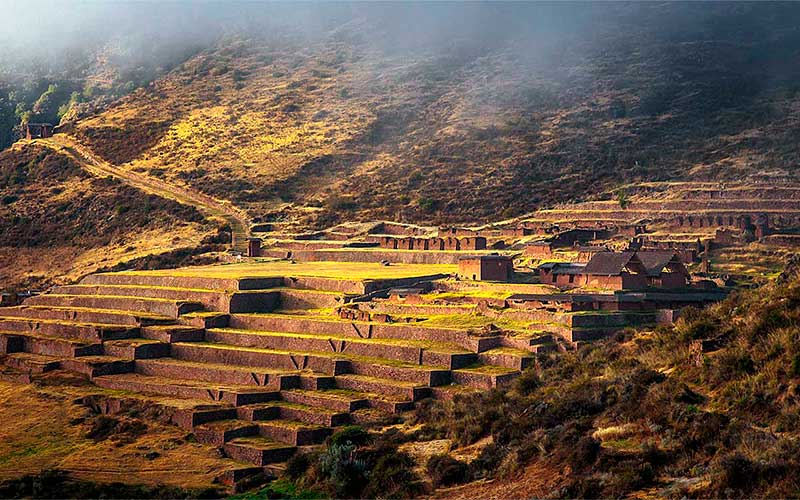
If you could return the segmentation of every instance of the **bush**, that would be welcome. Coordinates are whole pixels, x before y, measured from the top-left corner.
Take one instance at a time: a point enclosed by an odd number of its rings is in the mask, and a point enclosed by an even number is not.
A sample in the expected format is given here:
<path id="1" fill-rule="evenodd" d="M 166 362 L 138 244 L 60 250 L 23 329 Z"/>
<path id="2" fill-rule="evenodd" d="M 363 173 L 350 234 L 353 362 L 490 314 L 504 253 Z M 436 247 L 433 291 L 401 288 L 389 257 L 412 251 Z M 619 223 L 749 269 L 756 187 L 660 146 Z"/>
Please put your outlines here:
<path id="1" fill-rule="evenodd" d="M 330 446 L 337 446 L 352 445 L 357 447 L 365 445 L 372 441 L 372 438 L 368 432 L 359 426 L 347 426 L 331 435 L 329 442 Z"/>
<path id="2" fill-rule="evenodd" d="M 537 389 L 542 386 L 542 383 L 534 368 L 528 368 L 521 373 L 519 377 L 515 381 L 514 386 L 516 391 L 523 395 L 528 395 L 532 393 Z"/>
<path id="3" fill-rule="evenodd" d="M 367 498 L 410 498 L 423 493 L 423 484 L 420 479 L 413 471 L 415 464 L 411 457 L 392 448 L 383 448 L 383 453 L 369 470 L 369 480 L 360 497 Z"/>
<path id="4" fill-rule="evenodd" d="M 741 453 L 736 452 L 724 456 L 718 460 L 714 467 L 718 492 L 723 493 L 727 490 L 743 491 L 748 490 L 756 481 L 758 473 L 758 467 Z"/>
<path id="5" fill-rule="evenodd" d="M 465 463 L 455 459 L 446 454 L 434 455 L 428 460 L 426 467 L 427 471 L 431 478 L 433 484 L 435 488 L 457 484 L 461 484 L 471 480 L 469 466 Z"/>
<path id="6" fill-rule="evenodd" d="M 293 481 L 296 481 L 305 475 L 312 465 L 312 456 L 307 453 L 296 453 L 286 462 L 286 468 L 284 473 L 286 477 Z"/>
<path id="7" fill-rule="evenodd" d="M 574 471 L 587 469 L 595 463 L 599 455 L 601 448 L 601 442 L 590 436 L 583 436 L 578 441 L 568 459 L 568 462 Z"/>
<path id="8" fill-rule="evenodd" d="M 428 213 L 432 213 L 439 209 L 441 203 L 437 200 L 423 197 L 418 200 L 418 205 L 420 209 L 424 212 Z"/>
<path id="9" fill-rule="evenodd" d="M 357 498 L 367 482 L 367 468 L 365 462 L 357 458 L 355 453 L 356 447 L 350 443 L 346 445 L 332 445 L 320 456 L 319 465 L 319 471 L 321 476 L 326 482 L 333 495 L 338 498 Z"/>

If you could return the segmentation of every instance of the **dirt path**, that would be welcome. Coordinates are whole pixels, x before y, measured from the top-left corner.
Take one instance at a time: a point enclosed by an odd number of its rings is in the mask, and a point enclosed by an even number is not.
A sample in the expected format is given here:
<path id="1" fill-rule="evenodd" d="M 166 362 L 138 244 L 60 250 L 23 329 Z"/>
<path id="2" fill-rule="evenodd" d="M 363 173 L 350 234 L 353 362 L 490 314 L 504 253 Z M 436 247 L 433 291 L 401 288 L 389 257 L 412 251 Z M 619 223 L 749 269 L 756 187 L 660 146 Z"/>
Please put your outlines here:
<path id="1" fill-rule="evenodd" d="M 166 181 L 123 169 L 104 160 L 98 156 L 72 136 L 57 133 L 54 137 L 43 139 L 37 139 L 36 142 L 67 155 L 92 174 L 100 177 L 111 176 L 143 191 L 193 206 L 207 216 L 222 219 L 229 223 L 232 230 L 232 246 L 235 250 L 246 252 L 250 221 L 245 212 L 226 201 L 221 201 L 205 194 L 187 187 L 170 184 Z"/>

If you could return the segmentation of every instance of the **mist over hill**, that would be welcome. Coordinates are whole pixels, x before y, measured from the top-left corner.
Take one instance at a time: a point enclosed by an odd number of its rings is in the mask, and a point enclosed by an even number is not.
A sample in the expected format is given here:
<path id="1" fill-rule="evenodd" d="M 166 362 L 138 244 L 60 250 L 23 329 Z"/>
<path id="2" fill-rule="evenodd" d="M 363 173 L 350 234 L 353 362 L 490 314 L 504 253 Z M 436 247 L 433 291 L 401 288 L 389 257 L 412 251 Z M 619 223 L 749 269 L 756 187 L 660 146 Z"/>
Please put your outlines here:
<path id="1" fill-rule="evenodd" d="M 738 178 L 748 175 L 793 175 L 797 161 L 797 89 L 800 9 L 794 3 L 297 3 L 127 3 L 70 5 L 56 2 L 44 10 L 44 21 L 10 2 L 2 30 L 5 40 L 0 66 L 5 77 L 3 145 L 10 143 L 13 127 L 25 119 L 71 122 L 73 132 L 110 162 L 177 183 L 187 184 L 246 208 L 255 220 L 288 220 L 304 226 L 324 226 L 346 219 L 386 218 L 424 222 L 474 222 L 514 215 L 559 202 L 588 198 L 625 182 L 641 180 Z"/>

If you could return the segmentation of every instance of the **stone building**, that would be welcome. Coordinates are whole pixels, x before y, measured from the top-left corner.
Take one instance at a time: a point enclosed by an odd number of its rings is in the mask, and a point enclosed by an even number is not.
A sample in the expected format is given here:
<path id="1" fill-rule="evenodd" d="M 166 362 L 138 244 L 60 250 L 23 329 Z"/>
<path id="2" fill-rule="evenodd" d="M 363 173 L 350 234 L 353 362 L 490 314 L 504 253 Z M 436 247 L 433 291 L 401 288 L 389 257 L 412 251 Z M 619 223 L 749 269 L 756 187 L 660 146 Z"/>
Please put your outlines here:
<path id="1" fill-rule="evenodd" d="M 486 255 L 482 256 L 467 256 L 459 258 L 458 269 L 458 276 L 464 279 L 474 280 L 495 281 L 508 281 L 511 277 L 513 273 L 513 263 L 511 257 L 496 255 Z"/>
<path id="2" fill-rule="evenodd" d="M 53 125 L 48 123 L 26 123 L 24 130 L 24 138 L 29 139 L 45 138 L 52 137 L 53 133 Z"/>

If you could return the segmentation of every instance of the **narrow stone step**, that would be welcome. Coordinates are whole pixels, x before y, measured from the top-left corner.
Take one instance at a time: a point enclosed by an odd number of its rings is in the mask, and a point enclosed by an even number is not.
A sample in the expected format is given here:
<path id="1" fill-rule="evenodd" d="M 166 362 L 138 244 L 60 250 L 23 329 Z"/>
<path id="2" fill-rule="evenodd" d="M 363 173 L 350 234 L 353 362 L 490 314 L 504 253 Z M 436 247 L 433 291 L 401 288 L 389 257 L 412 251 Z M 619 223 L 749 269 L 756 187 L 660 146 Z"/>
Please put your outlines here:
<path id="1" fill-rule="evenodd" d="M 65 338 L 87 342 L 95 342 L 104 340 L 123 339 L 138 336 L 139 327 L 124 325 L 110 325 L 77 323 L 66 320 L 53 320 L 35 319 L 20 317 L 0 317 L 0 331 L 28 333 L 44 336 Z M 0 308 L 0 316 L 5 312 Z"/>
<path id="2" fill-rule="evenodd" d="M 476 388 L 488 390 L 510 382 L 521 373 L 517 370 L 489 365 L 482 365 L 474 367 L 456 370 L 452 370 L 452 380 L 454 383 Z"/>
<path id="3" fill-rule="evenodd" d="M 276 441 L 295 446 L 302 446 L 322 443 L 332 432 L 332 428 L 310 424 L 293 420 L 278 420 L 262 421 L 257 423 L 260 436 Z"/>
<path id="4" fill-rule="evenodd" d="M 328 335 L 337 337 L 342 336 L 355 339 L 398 339 L 412 341 L 423 341 L 456 345 L 467 351 L 476 352 L 493 347 L 497 339 L 471 336 L 465 329 L 430 327 L 413 324 L 375 323 L 352 321 L 344 321 L 340 319 L 288 314 L 232 314 L 230 320 L 230 329 L 307 334 Z"/>
<path id="5" fill-rule="evenodd" d="M 249 366 L 260 366 L 288 370 L 309 370 L 319 373 L 334 375 L 345 372 L 348 366 L 347 361 L 341 359 L 336 355 L 321 353 L 303 353 L 217 344 L 202 342 L 204 343 L 175 343 L 171 345 L 171 351 L 174 358 L 187 361 Z"/>
<path id="6" fill-rule="evenodd" d="M 215 328 L 225 328 L 229 326 L 230 314 L 210 311 L 197 311 L 182 315 L 179 319 L 180 324 L 204 329 Z"/>
<path id="7" fill-rule="evenodd" d="M 61 365 L 61 359 L 56 357 L 20 352 L 7 355 L 4 361 L 6 366 L 25 372 L 34 373 L 42 373 L 54 370 L 59 369 Z"/>
<path id="8" fill-rule="evenodd" d="M 227 442 L 237 438 L 258 435 L 258 426 L 251 422 L 235 419 L 230 420 L 223 420 L 211 422 L 194 427 L 193 433 L 197 441 L 206 444 L 212 444 L 216 446 L 222 446 Z"/>
<path id="9" fill-rule="evenodd" d="M 233 420 L 237 418 L 237 408 L 207 405 L 203 405 L 192 408 L 180 409 L 174 412 L 171 418 L 171 422 L 185 430 L 192 431 L 196 426 L 220 420 Z"/>
<path id="10" fill-rule="evenodd" d="M 190 326 L 180 325 L 153 325 L 140 328 L 140 336 L 145 339 L 156 340 L 167 343 L 182 342 L 200 342 L 204 340 L 204 329 Z"/>
<path id="11" fill-rule="evenodd" d="M 168 357 L 170 354 L 170 344 L 154 340 L 137 338 L 139 339 L 131 339 L 110 341 L 103 343 L 104 354 L 118 358 L 131 359 L 147 359 Z"/>
<path id="12" fill-rule="evenodd" d="M 2 315 L 6 317 L 18 317 L 47 320 L 62 320 L 76 323 L 121 325 L 132 326 L 142 326 L 174 322 L 173 318 L 161 315 L 108 309 L 98 309 L 78 307 L 36 306 L 26 304 L 21 306 L 2 308 Z"/>
<path id="13" fill-rule="evenodd" d="M 282 420 L 294 420 L 310 424 L 328 426 L 337 426 L 344 425 L 350 422 L 349 413 L 322 407 L 284 401 L 276 401 L 267 403 L 237 407 L 239 419 L 251 421 L 284 419 Z"/>
<path id="14" fill-rule="evenodd" d="M 379 360 L 349 359 L 349 372 L 354 374 L 386 379 L 392 379 L 401 381 L 412 382 L 424 385 L 433 386 L 448 384 L 451 380 L 450 376 L 451 370 L 420 365 L 416 366 L 412 366 L 405 364 Z"/>
<path id="15" fill-rule="evenodd" d="M 284 370 L 267 368 L 184 361 L 170 358 L 162 358 L 147 360 L 136 360 L 136 372 L 144 375 L 171 378 L 188 378 L 194 380 L 215 383 L 234 385 L 251 385 L 276 390 L 294 388 L 300 386 L 300 372 L 296 370 Z"/>
<path id="16" fill-rule="evenodd" d="M 244 387 L 215 385 L 191 380 L 150 377 L 137 374 L 123 374 L 97 377 L 93 380 L 96 385 L 105 388 L 132 392 L 156 394 L 187 399 L 205 400 L 220 403 L 225 403 L 237 406 L 260 403 L 280 399 L 280 393 L 276 391 L 260 390 Z"/>
<path id="17" fill-rule="evenodd" d="M 335 377 L 336 385 L 338 388 L 376 394 L 409 400 L 413 401 L 417 401 L 430 395 L 430 389 L 428 386 L 419 384 L 412 382 L 406 382 L 390 379 L 385 379 L 363 375 L 346 374 Z"/>
<path id="18" fill-rule="evenodd" d="M 69 358 L 81 356 L 103 355 L 103 347 L 101 343 L 89 343 L 73 340 L 13 332 L 0 332 L 0 349 L 6 353 L 11 352 L 23 352 L 63 358 Z"/>
<path id="19" fill-rule="evenodd" d="M 203 305 L 198 302 L 149 298 L 121 296 L 49 294 L 44 294 L 32 297 L 26 300 L 26 305 L 73 307 L 108 309 L 124 311 L 149 313 L 176 318 L 182 314 L 203 309 Z"/>
<path id="20" fill-rule="evenodd" d="M 98 273 L 87 276 L 82 280 L 80 284 L 134 285 L 205 289 L 242 290 L 258 290 L 283 286 L 284 278 L 222 278 L 191 276 L 169 275 L 169 271 L 143 272 L 131 271 L 133 272 L 105 273 Z"/>
<path id="21" fill-rule="evenodd" d="M 535 364 L 536 357 L 532 356 L 530 351 L 512 348 L 501 347 L 483 352 L 477 355 L 479 363 L 489 365 L 495 365 L 517 370 L 523 370 Z"/>
<path id="22" fill-rule="evenodd" d="M 111 356 L 84 356 L 80 357 L 62 360 L 60 364 L 61 368 L 66 370 L 85 374 L 91 378 L 99 376 L 129 373 L 133 372 L 134 368 L 134 361 L 130 359 L 124 359 Z"/>
<path id="23" fill-rule="evenodd" d="M 234 460 L 247 463 L 251 463 L 257 466 L 265 466 L 272 463 L 283 462 L 289 459 L 296 451 L 296 447 L 264 437 L 248 437 L 233 439 L 222 447 L 226 456 Z"/>
<path id="24" fill-rule="evenodd" d="M 53 293 L 63 295 L 86 296 L 107 296 L 126 297 L 198 302 L 210 310 L 224 312 L 269 312 L 277 308 L 280 300 L 280 292 L 272 290 L 233 291 L 222 289 L 168 287 L 147 285 L 88 284 L 58 286 Z"/>
<path id="25" fill-rule="evenodd" d="M 229 487 L 233 487 L 234 493 L 239 493 L 252 488 L 249 481 L 254 480 L 259 482 L 256 484 L 263 484 L 269 478 L 274 478 L 279 477 L 270 471 L 266 471 L 263 466 L 240 466 L 227 469 L 217 476 L 214 481 Z"/>
<path id="26" fill-rule="evenodd" d="M 209 329 L 206 334 L 206 341 L 231 345 L 288 351 L 323 352 L 378 358 L 384 358 L 416 364 L 429 364 L 448 367 L 463 367 L 475 362 L 475 355 L 456 345 L 417 340 L 407 340 L 388 338 L 377 338 L 363 339 L 339 335 L 311 334 L 231 329 Z"/>
<path id="27" fill-rule="evenodd" d="M 369 407 L 369 401 L 364 395 L 354 391 L 339 391 L 329 390 L 317 391 L 293 389 L 295 390 L 281 391 L 281 397 L 284 401 L 325 408 L 341 412 L 351 412 L 363 408 Z"/>

